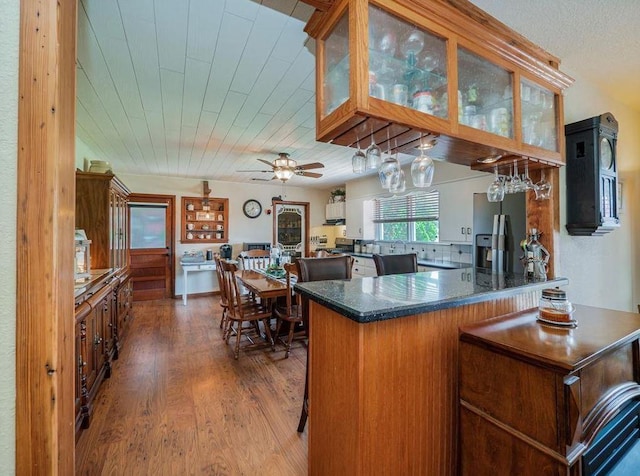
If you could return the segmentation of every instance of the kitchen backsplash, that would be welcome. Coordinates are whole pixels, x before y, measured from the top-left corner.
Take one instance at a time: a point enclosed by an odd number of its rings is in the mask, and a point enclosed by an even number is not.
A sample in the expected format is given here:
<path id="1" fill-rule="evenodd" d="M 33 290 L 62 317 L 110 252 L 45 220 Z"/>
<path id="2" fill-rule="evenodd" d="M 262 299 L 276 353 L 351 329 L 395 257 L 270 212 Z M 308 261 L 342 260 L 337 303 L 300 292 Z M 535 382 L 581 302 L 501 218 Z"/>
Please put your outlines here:
<path id="1" fill-rule="evenodd" d="M 443 244 L 433 243 L 429 244 L 419 243 L 410 243 L 376 242 L 380 247 L 381 254 L 398 254 L 415 252 L 418 256 L 418 259 L 471 264 L 473 263 L 473 248 L 472 244 Z"/>

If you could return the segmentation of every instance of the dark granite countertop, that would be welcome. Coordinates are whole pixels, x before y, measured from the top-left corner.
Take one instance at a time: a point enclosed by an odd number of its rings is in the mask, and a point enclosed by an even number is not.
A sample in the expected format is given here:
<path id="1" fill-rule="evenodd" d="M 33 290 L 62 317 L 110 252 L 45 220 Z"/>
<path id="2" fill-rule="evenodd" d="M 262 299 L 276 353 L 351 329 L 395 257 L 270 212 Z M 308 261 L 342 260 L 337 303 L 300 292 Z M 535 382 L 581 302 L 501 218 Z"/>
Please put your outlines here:
<path id="1" fill-rule="evenodd" d="M 356 322 L 365 323 L 423 313 L 517 295 L 524 292 L 541 290 L 545 288 L 568 285 L 568 278 L 558 278 L 541 282 L 527 282 L 523 276 L 518 274 L 493 275 L 488 271 L 472 268 L 431 271 L 417 273 L 370 277 L 302 283 L 295 284 L 295 288 L 300 294 L 333 310 Z"/>
<path id="2" fill-rule="evenodd" d="M 470 265 L 467 263 L 461 263 L 449 261 L 437 260 L 427 260 L 418 258 L 418 265 L 422 266 L 426 266 L 439 268 L 444 269 L 457 269 L 468 268 Z M 373 258 L 373 254 L 365 253 L 352 253 L 347 253 L 355 257 Z M 404 253 L 398 253 L 401 254 L 406 254 Z"/>

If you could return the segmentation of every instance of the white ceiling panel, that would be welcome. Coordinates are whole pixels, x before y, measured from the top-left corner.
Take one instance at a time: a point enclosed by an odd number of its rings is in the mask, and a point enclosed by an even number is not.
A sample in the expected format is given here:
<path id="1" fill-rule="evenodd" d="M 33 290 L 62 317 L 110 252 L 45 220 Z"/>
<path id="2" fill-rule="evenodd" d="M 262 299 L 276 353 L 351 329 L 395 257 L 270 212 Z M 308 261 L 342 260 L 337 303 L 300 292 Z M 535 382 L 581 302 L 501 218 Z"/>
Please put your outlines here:
<path id="1" fill-rule="evenodd" d="M 286 24 L 286 17 L 272 10 L 265 8 L 261 8 L 257 18 L 253 25 L 246 45 L 231 85 L 232 90 L 243 93 L 249 93 L 251 90 L 263 67 L 269 58 L 274 46 L 281 34 L 283 26 Z"/>
<path id="2" fill-rule="evenodd" d="M 285 75 L 290 63 L 285 62 L 278 59 L 274 59 L 266 64 L 257 79 L 246 101 L 236 119 L 235 124 L 239 126 L 245 126 L 249 124 L 265 103 L 271 93 Z"/>
<path id="3" fill-rule="evenodd" d="M 220 112 L 234 75 L 243 53 L 247 39 L 253 25 L 251 21 L 225 13 L 217 44 L 206 94 L 202 109 L 213 112 Z"/>
<path id="4" fill-rule="evenodd" d="M 298 0 L 82 0 L 78 10 L 77 136 L 95 153 L 94 159 L 108 160 L 117 172 L 250 182 L 254 179 L 270 179 L 270 173 L 236 171 L 264 168 L 256 159 L 273 160 L 278 152 L 287 152 L 301 163 L 320 161 L 326 165 L 321 179 L 291 178 L 297 184 L 327 189 L 353 178 L 350 163 L 354 150 L 315 141 L 315 43 L 302 31 L 314 8 Z M 640 21 L 640 2 L 628 0 L 588 0 L 560 2 L 553 0 L 471 0 L 477 5 L 563 60 L 563 70 L 589 80 L 620 101 L 640 109 L 640 35 L 636 26 Z"/>
<path id="5" fill-rule="evenodd" d="M 112 39 L 105 42 L 101 42 L 101 48 L 113 82 L 119 97 L 126 111 L 127 116 L 140 118 L 144 117 L 142 106 L 141 98 L 133 67 L 130 56 L 127 42 L 123 40 Z"/>
<path id="6" fill-rule="evenodd" d="M 81 4 L 79 7 L 79 13 L 83 12 L 89 19 L 96 36 L 106 39 L 110 39 L 125 40 L 125 36 L 123 28 L 119 6 L 116 0 L 104 0 L 100 1 L 90 0 L 82 0 Z"/>
<path id="7" fill-rule="evenodd" d="M 182 124 L 186 126 L 197 127 L 202 109 L 202 105 L 207 85 L 211 64 L 187 57 L 186 64 L 184 87 Z"/>
<path id="8" fill-rule="evenodd" d="M 118 0 L 118 3 L 122 19 L 125 24 L 127 19 L 136 20 L 140 20 L 146 22 L 155 23 L 154 0 Z M 87 2 L 87 0 L 82 1 Z"/>
<path id="9" fill-rule="evenodd" d="M 191 0 L 189 6 L 189 21 L 187 50 L 186 54 L 188 58 L 211 63 L 214 53 L 220 27 L 223 17 L 225 2 L 220 0 L 216 1 L 206 0 Z"/>
<path id="10" fill-rule="evenodd" d="M 154 0 L 155 12 L 157 32 L 156 30 L 158 47 L 160 68 L 164 68 L 170 70 L 183 73 L 185 62 L 188 21 L 188 1 L 164 0 Z"/>
<path id="11" fill-rule="evenodd" d="M 260 9 L 259 1 L 233 0 L 226 0 L 225 11 L 233 15 L 245 18 L 253 22 L 256 18 Z M 223 0 L 215 0 L 214 1 L 220 2 Z"/>

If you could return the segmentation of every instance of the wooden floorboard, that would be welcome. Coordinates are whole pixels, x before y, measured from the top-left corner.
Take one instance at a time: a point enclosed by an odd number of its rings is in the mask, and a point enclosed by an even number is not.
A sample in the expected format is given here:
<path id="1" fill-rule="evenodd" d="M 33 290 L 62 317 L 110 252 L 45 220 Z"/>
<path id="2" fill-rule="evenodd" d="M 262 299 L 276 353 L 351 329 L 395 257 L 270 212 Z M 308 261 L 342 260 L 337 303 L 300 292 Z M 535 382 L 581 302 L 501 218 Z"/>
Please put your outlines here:
<path id="1" fill-rule="evenodd" d="M 306 350 L 295 343 L 290 356 L 285 360 L 282 344 L 273 353 L 270 349 L 241 352 L 239 360 L 233 360 L 233 337 L 228 345 L 222 341 L 219 325 L 220 314 L 217 297 L 190 298 L 186 307 L 178 300 L 168 299 L 135 303 L 133 320 L 118 360 L 114 362 L 112 376 L 104 382 L 96 399 L 90 428 L 83 431 L 76 446 L 76 475 L 277 475 L 307 475 L 307 431 L 300 436 L 296 431 L 303 393 Z"/>

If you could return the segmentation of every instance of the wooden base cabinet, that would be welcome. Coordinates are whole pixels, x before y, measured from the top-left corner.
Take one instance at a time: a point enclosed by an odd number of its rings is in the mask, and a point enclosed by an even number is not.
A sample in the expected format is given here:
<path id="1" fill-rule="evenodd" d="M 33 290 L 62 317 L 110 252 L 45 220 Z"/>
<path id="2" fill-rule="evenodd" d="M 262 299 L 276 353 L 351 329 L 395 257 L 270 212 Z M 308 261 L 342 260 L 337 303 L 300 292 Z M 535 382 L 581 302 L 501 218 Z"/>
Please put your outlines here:
<path id="1" fill-rule="evenodd" d="M 117 359 L 125 332 L 132 315 L 131 310 L 131 282 L 128 278 L 123 282 L 116 272 L 108 271 L 98 275 L 75 296 L 75 343 L 77 368 L 75 401 L 76 419 L 76 441 L 81 430 L 89 426 L 92 413 L 92 404 L 104 379 L 111 376 L 113 361 Z"/>
<path id="2" fill-rule="evenodd" d="M 600 431 L 625 409 L 629 403 L 640 398 L 640 362 L 639 357 L 640 315 L 576 305 L 577 327 L 559 327 L 537 322 L 537 308 L 461 328 L 459 351 L 459 475 L 495 475 L 510 474 L 524 476 L 597 474 L 583 472 L 589 450 L 601 442 L 605 433 Z M 608 435 L 610 444 L 616 445 L 616 435 Z"/>

